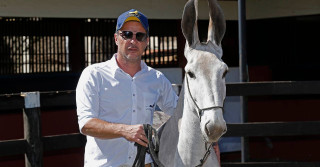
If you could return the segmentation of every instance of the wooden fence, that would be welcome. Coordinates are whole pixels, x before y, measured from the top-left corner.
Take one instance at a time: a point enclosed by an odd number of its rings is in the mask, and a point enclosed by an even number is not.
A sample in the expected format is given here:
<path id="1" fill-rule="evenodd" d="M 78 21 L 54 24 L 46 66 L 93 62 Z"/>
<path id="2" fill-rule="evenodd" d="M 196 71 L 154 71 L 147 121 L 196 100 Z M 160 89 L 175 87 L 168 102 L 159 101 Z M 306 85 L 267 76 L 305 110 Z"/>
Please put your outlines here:
<path id="1" fill-rule="evenodd" d="M 64 149 L 84 147 L 86 140 L 84 136 L 78 133 L 73 134 L 50 136 L 41 136 L 41 132 L 40 107 L 66 107 L 75 106 L 75 91 L 61 91 L 57 92 L 33 92 L 17 94 L 10 94 L 0 95 L 0 111 L 4 111 L 14 109 L 23 109 L 25 139 L 0 141 L 0 156 L 4 156 L 22 154 L 26 154 L 26 167 L 38 167 L 42 166 L 43 152 L 53 150 L 60 150 Z M 293 136 L 316 135 L 320 135 L 320 121 L 308 121 L 304 122 L 266 122 L 254 123 L 232 124 L 228 124 L 228 131 L 224 136 L 240 136 L 244 137 L 261 136 Z M 320 81 L 285 81 L 283 82 L 275 82 L 237 83 L 227 84 L 227 96 L 250 96 L 273 95 L 320 95 Z M 242 163 L 238 162 L 222 163 L 222 167 L 252 167 L 250 166 L 269 167 L 320 167 L 320 162 L 246 162 Z"/>

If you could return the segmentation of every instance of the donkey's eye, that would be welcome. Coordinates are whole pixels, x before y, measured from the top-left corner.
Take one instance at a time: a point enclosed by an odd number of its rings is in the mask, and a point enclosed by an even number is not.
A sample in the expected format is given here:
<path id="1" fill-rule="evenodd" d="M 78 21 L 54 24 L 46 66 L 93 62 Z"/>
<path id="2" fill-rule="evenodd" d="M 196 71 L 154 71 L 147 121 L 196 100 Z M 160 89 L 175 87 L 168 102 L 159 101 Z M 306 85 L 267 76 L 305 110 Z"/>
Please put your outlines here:
<path id="1" fill-rule="evenodd" d="M 188 74 L 190 78 L 195 78 L 195 77 L 194 73 L 189 71 L 189 72 L 186 73 Z"/>

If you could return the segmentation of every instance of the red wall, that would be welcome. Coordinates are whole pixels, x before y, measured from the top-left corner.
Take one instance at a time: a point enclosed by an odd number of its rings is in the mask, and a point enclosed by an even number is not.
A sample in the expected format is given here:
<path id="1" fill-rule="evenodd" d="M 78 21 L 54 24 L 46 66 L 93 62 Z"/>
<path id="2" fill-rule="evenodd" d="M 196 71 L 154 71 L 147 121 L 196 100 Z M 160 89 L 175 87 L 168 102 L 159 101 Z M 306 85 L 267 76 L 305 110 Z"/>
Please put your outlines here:
<path id="1" fill-rule="evenodd" d="M 41 110 L 42 128 L 42 135 L 44 136 L 64 134 L 73 133 L 79 133 L 76 112 L 73 108 L 69 110 Z M 69 167 L 78 167 L 83 166 L 84 161 L 83 160 L 84 148 L 76 148 L 74 149 L 61 150 L 55 151 L 45 152 L 43 162 L 44 167 L 68 166 Z M 0 140 L 20 139 L 24 138 L 23 129 L 23 116 L 22 111 L 16 111 L 14 112 L 0 113 L 0 135 Z M 0 166 L 7 167 L 21 167 L 25 166 L 24 155 L 16 155 L 14 156 L 0 157 Z"/>

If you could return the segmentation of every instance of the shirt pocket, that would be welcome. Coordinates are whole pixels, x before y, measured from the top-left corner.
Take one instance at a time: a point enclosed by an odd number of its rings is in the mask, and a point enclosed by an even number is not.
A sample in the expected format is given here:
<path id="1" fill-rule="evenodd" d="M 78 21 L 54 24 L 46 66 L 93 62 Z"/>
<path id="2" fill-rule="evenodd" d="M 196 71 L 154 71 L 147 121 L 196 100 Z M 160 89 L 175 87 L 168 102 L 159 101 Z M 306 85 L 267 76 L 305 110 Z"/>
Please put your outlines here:
<path id="1" fill-rule="evenodd" d="M 143 101 L 144 106 L 143 106 L 145 111 L 148 113 L 152 113 L 152 115 L 155 110 L 156 106 L 156 105 L 158 98 L 158 94 L 154 93 L 143 93 Z"/>
<path id="2" fill-rule="evenodd" d="M 126 125 L 131 118 L 130 113 L 130 112 L 132 108 L 132 102 L 131 98 L 130 93 L 124 92 L 120 92 L 124 89 L 120 88 L 110 88 L 108 89 L 106 88 L 100 91 L 99 118 L 106 121 L 117 123 L 126 123 Z"/>

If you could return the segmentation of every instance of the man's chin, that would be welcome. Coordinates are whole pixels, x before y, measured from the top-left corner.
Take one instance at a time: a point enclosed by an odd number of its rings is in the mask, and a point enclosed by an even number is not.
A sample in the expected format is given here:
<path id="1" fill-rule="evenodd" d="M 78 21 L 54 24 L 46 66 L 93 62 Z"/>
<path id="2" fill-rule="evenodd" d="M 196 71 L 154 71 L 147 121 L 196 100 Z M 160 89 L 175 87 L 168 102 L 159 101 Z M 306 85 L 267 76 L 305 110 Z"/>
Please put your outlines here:
<path id="1" fill-rule="evenodd" d="M 132 62 L 139 61 L 141 60 L 141 56 L 135 55 L 126 55 L 125 57 L 127 60 Z"/>

